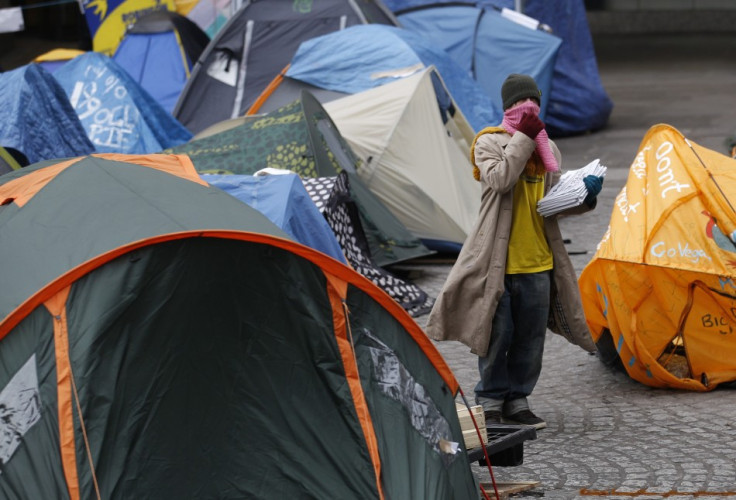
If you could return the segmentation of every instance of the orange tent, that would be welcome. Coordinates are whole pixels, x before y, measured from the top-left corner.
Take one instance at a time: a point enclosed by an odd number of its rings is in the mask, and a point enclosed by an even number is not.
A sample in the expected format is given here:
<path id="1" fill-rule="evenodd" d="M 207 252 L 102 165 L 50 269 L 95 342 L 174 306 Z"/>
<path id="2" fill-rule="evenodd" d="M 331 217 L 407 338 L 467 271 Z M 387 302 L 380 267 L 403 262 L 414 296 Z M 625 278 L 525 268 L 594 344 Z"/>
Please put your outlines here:
<path id="1" fill-rule="evenodd" d="M 594 340 L 600 343 L 609 333 L 624 368 L 632 378 L 649 386 L 705 391 L 714 389 L 718 384 L 736 380 L 736 212 L 736 160 L 693 143 L 671 126 L 659 124 L 648 131 L 630 168 L 627 183 L 616 198 L 609 226 L 594 257 L 581 274 L 579 281 L 586 318 Z"/>

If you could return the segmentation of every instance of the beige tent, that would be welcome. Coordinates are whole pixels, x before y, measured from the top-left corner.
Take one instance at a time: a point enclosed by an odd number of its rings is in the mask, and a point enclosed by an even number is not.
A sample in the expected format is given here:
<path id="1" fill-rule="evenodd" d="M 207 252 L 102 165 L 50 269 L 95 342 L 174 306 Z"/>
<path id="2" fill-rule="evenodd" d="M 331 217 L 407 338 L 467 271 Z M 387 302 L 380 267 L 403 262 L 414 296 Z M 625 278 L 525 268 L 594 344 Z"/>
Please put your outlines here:
<path id="1" fill-rule="evenodd" d="M 480 200 L 480 185 L 474 180 L 469 159 L 469 148 L 475 133 L 456 105 L 454 114 L 444 124 L 433 82 L 444 87 L 437 71 L 431 66 L 412 75 L 388 84 L 323 104 L 343 136 L 364 161 L 358 171 L 359 176 L 404 225 L 416 236 L 439 249 L 457 247 L 463 243 L 477 216 Z"/>

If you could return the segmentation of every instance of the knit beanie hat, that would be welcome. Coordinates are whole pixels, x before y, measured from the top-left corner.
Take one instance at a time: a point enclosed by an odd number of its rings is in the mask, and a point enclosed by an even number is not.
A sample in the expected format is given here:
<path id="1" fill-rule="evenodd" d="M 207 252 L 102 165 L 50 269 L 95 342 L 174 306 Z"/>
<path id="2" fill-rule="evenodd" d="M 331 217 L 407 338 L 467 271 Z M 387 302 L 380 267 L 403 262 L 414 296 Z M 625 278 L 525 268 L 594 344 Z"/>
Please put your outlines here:
<path id="1" fill-rule="evenodd" d="M 515 103 L 525 98 L 534 98 L 541 102 L 541 93 L 535 81 L 531 76 L 519 74 L 510 74 L 506 79 L 502 85 L 501 93 L 504 111 L 511 107 Z"/>

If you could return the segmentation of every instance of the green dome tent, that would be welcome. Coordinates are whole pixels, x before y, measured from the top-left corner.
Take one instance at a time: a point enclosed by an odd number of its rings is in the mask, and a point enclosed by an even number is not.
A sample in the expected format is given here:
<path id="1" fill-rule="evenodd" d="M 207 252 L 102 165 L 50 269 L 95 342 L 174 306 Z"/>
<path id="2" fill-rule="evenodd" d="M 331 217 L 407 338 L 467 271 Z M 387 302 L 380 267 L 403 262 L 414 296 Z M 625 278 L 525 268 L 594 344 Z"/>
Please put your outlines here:
<path id="1" fill-rule="evenodd" d="M 454 401 L 459 385 L 437 351 L 411 318 L 379 288 L 336 260 L 290 240 L 261 214 L 199 178 L 188 157 L 173 155 L 134 156 L 109 154 L 43 162 L 0 176 L 0 354 L 2 498 L 384 498 L 419 499 L 478 498 L 478 491 L 465 453 L 448 452 L 447 442 L 463 443 Z"/>

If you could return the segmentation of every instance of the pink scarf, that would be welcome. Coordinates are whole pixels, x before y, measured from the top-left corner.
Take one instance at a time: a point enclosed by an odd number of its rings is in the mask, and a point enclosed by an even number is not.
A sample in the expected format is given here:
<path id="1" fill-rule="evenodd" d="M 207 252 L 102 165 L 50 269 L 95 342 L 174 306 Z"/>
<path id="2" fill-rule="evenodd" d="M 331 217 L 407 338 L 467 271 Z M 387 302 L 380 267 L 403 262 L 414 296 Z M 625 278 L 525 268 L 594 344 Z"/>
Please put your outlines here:
<path id="1" fill-rule="evenodd" d="M 539 106 L 533 101 L 528 101 L 518 106 L 505 110 L 504 117 L 501 125 L 511 136 L 517 131 L 517 127 L 524 112 L 531 112 L 538 114 L 540 110 Z M 545 129 L 542 129 L 535 138 L 536 145 L 536 150 L 542 160 L 547 172 L 555 172 L 559 170 L 559 166 L 550 146 L 548 134 Z"/>

